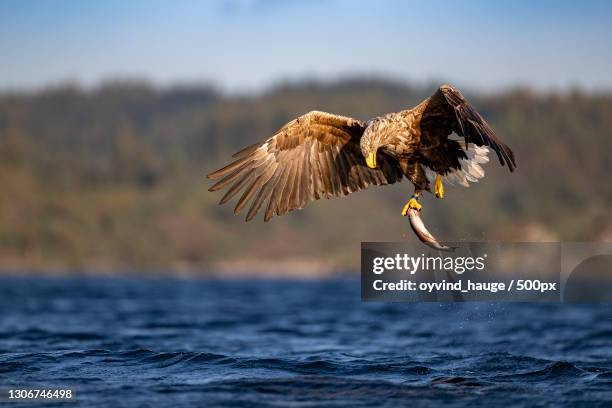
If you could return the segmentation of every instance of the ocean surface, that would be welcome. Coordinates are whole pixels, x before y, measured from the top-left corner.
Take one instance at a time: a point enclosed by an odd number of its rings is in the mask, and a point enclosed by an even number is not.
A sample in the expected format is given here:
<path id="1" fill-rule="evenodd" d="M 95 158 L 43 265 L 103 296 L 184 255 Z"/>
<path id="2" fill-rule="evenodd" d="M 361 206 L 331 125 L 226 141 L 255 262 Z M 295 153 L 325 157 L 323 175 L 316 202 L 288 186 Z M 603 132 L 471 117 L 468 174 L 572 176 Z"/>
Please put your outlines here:
<path id="1" fill-rule="evenodd" d="M 611 304 L 361 303 L 358 280 L 337 280 L 318 281 L 67 278 L 0 278 L 0 389 L 67 388 L 75 390 L 75 401 L 52 404 L 40 401 L 39 406 L 156 407 L 200 406 L 213 407 L 368 407 L 372 406 L 451 407 L 502 406 L 507 407 L 612 406 L 612 311 Z M 5 402 L 4 406 L 37 406 L 29 402 Z"/>

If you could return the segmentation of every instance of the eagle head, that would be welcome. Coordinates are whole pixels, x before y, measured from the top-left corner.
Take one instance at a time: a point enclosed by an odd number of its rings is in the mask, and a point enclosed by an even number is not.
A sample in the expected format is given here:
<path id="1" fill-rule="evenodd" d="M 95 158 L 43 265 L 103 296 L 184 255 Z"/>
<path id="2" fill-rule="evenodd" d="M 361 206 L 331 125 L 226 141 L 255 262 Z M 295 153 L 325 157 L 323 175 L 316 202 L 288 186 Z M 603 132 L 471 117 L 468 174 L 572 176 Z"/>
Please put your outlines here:
<path id="1" fill-rule="evenodd" d="M 378 127 L 376 123 L 372 123 L 365 130 L 360 140 L 360 149 L 368 167 L 373 169 L 377 167 L 376 158 L 378 149 L 380 145 L 380 133 L 377 128 Z"/>

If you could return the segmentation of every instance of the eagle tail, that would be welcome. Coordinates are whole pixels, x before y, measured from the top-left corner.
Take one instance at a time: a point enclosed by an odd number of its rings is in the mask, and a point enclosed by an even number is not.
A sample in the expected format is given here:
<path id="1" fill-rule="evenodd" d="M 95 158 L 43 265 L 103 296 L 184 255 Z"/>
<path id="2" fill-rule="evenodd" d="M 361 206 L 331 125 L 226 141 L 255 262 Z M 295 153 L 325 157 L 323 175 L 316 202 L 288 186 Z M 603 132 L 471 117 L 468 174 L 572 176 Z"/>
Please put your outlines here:
<path id="1" fill-rule="evenodd" d="M 465 152 L 467 157 L 460 160 L 461 169 L 455 169 L 443 176 L 443 183 L 451 185 L 461 185 L 468 188 L 470 182 L 474 183 L 484 177 L 485 173 L 481 165 L 489 162 L 489 148 L 482 146 L 477 146 L 473 143 L 467 144 L 462 140 L 457 141 Z M 426 176 L 430 184 L 433 185 L 437 174 L 432 170 L 426 167 Z"/>

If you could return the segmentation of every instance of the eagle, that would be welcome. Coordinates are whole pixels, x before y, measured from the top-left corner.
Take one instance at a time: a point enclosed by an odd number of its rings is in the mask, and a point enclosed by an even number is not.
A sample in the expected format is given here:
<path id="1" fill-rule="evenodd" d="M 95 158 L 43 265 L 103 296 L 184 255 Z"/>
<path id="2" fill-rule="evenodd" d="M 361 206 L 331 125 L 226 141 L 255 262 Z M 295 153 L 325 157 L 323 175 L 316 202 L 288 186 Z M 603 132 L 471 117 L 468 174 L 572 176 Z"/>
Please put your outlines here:
<path id="1" fill-rule="evenodd" d="M 304 207 L 311 201 L 326 198 L 345 196 L 373 185 L 378 186 L 400 182 L 405 176 L 414 186 L 414 191 L 401 211 L 403 216 L 420 211 L 422 207 L 418 200 L 424 191 L 433 192 L 440 200 L 444 195 L 444 183 L 467 186 L 485 176 L 481 165 L 488 162 L 489 148 L 495 152 L 502 166 L 506 165 L 511 172 L 517 167 L 513 151 L 499 139 L 491 127 L 456 88 L 450 85 L 442 85 L 429 97 L 413 108 L 363 121 L 348 117 L 320 111 L 311 111 L 287 123 L 272 136 L 262 142 L 246 147 L 233 155 L 234 161 L 222 168 L 207 175 L 209 179 L 218 180 L 208 191 L 215 191 L 229 187 L 218 204 L 224 204 L 237 194 L 242 192 L 233 212 L 237 214 L 250 204 L 245 221 L 251 221 L 265 203 L 264 221 Z"/>

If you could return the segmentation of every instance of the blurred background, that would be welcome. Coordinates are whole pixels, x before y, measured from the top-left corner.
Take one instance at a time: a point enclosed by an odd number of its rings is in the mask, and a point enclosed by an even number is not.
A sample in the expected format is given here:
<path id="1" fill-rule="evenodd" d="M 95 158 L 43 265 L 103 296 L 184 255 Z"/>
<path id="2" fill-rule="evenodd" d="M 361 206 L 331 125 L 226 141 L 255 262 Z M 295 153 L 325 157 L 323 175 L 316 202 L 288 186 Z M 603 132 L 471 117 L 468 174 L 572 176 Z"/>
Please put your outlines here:
<path id="1" fill-rule="evenodd" d="M 516 153 L 519 168 L 511 175 L 494 160 L 486 166 L 487 178 L 468 189 L 450 187 L 444 200 L 426 196 L 423 216 L 430 229 L 442 240 L 567 241 L 611 240 L 612 168 L 612 26 L 608 23 L 612 5 L 603 1 L 480 2 L 410 1 L 355 2 L 346 0 L 296 1 L 100 1 L 5 1 L 0 3 L 0 271 L 91 272 L 126 274 L 185 273 L 190 274 L 321 275 L 358 269 L 360 241 L 415 241 L 406 219 L 399 214 L 412 189 L 410 183 L 372 189 L 341 199 L 320 201 L 265 224 L 260 218 L 248 224 L 232 214 L 232 206 L 217 207 L 220 194 L 209 193 L 205 174 L 225 164 L 237 149 L 266 138 L 292 118 L 315 108 L 362 119 L 414 106 L 446 81 L 458 86 Z"/>

